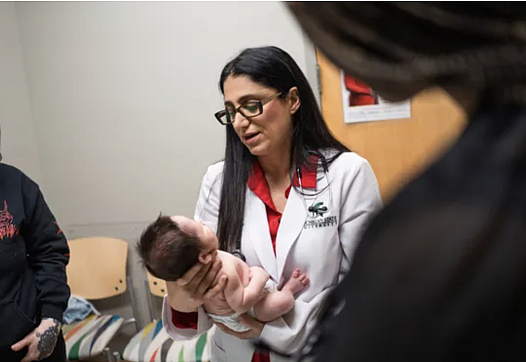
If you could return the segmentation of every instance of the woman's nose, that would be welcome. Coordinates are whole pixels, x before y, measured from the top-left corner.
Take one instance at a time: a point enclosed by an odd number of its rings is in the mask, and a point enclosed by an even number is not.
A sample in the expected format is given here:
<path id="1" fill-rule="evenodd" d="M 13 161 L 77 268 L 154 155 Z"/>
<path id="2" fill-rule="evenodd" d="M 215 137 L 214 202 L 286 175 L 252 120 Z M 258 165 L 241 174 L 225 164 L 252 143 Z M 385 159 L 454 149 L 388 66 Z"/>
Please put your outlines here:
<path id="1" fill-rule="evenodd" d="M 234 119 L 234 123 L 236 123 L 239 127 L 246 126 L 247 126 L 249 121 L 248 120 L 241 112 L 236 112 Z"/>

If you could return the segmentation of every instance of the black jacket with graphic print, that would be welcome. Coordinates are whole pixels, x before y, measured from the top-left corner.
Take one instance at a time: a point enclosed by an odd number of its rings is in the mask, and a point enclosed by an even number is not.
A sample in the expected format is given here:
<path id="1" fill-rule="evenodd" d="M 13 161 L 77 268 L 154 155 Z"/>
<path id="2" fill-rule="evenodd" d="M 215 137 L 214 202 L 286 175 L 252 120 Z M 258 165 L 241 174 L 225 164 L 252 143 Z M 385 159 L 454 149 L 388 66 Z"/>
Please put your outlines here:
<path id="1" fill-rule="evenodd" d="M 0 163 L 0 350 L 10 346 L 23 338 L 37 326 L 42 318 L 49 317 L 61 321 L 63 312 L 66 308 L 70 293 L 66 278 L 66 268 L 69 258 L 69 251 L 66 239 L 46 203 L 38 185 L 16 168 Z"/>

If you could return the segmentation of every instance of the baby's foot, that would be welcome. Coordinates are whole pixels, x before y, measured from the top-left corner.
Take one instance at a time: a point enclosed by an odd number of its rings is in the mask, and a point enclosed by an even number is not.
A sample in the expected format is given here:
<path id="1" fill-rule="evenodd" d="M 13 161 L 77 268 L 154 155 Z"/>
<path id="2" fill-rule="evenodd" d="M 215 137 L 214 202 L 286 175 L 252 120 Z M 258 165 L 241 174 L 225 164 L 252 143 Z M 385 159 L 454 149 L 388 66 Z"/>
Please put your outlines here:
<path id="1" fill-rule="evenodd" d="M 297 268 L 295 268 L 290 278 L 284 286 L 282 290 L 288 290 L 293 294 L 297 293 L 298 292 L 310 284 L 310 281 L 306 274 L 301 274 L 300 276 L 300 270 Z"/>

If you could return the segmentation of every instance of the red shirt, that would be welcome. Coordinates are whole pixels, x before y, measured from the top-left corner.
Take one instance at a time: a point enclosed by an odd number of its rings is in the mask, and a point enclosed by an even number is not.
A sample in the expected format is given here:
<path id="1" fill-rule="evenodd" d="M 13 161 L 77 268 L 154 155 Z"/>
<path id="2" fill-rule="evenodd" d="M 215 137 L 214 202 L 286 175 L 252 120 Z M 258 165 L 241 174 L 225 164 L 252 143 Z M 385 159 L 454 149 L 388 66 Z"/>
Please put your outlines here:
<path id="1" fill-rule="evenodd" d="M 365 84 L 345 74 L 344 79 L 345 87 L 350 91 L 348 107 L 354 106 L 375 105 L 375 100 L 371 88 Z"/>
<path id="2" fill-rule="evenodd" d="M 258 161 L 256 161 L 253 167 L 253 171 L 247 183 L 248 188 L 266 205 L 267 219 L 274 252 L 276 254 L 276 239 L 282 215 L 276 208 L 271 197 L 270 190 L 263 171 Z M 175 327 L 182 329 L 197 329 L 197 313 L 182 313 L 172 309 L 172 322 Z M 316 189 L 317 171 L 316 167 L 305 168 L 301 168 L 302 178 L 302 185 L 304 189 Z M 252 362 L 270 362 L 269 354 L 265 351 L 256 351 L 253 356 Z M 296 174 L 293 179 L 293 184 L 299 188 L 299 182 Z M 289 186 L 285 193 L 287 199 L 290 192 L 291 186 Z M 317 158 L 313 157 L 312 160 L 315 165 L 317 162 Z"/>
<path id="3" fill-rule="evenodd" d="M 250 190 L 254 192 L 266 206 L 267 217 L 274 253 L 276 253 L 276 239 L 282 215 L 276 208 L 273 202 L 268 184 L 263 171 L 258 161 L 256 161 L 253 167 L 253 171 L 247 183 Z M 305 189 L 310 188 L 316 188 L 316 170 L 308 170 L 304 167 L 302 170 L 302 184 Z M 294 186 L 299 187 L 299 183 L 296 174 L 293 180 Z M 285 195 L 288 199 L 291 187 L 290 185 L 285 192 Z"/>

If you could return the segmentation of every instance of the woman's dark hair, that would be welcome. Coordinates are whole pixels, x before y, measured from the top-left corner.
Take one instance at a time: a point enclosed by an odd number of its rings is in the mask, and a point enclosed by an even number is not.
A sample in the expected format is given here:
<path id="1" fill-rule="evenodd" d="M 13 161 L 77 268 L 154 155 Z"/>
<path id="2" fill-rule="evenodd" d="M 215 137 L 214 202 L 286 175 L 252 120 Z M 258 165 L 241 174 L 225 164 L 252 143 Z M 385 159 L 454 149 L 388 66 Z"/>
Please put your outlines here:
<path id="1" fill-rule="evenodd" d="M 327 168 L 341 153 L 349 150 L 332 135 L 325 122 L 318 106 L 313 92 L 304 74 L 291 56 L 280 48 L 269 46 L 268 47 L 250 48 L 244 50 L 224 67 L 220 77 L 219 86 L 224 95 L 224 82 L 230 76 L 247 76 L 253 81 L 282 93 L 281 98 L 285 98 L 292 87 L 297 87 L 301 101 L 299 109 L 293 116 L 293 132 L 291 150 L 291 179 L 296 166 L 309 166 L 309 156 L 321 149 L 332 149 L 337 151 L 334 155 L 325 159 Z M 221 250 L 231 251 L 237 247 L 240 243 L 243 225 L 245 205 L 245 195 L 248 179 L 252 171 L 255 158 L 243 144 L 231 124 L 226 126 L 226 143 L 225 158 L 217 234 Z"/>

